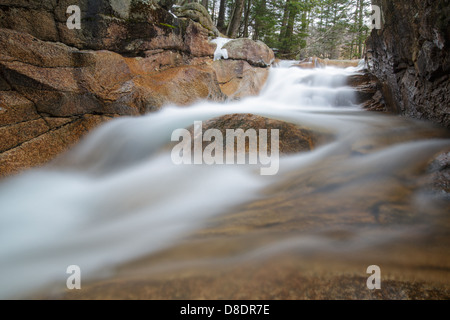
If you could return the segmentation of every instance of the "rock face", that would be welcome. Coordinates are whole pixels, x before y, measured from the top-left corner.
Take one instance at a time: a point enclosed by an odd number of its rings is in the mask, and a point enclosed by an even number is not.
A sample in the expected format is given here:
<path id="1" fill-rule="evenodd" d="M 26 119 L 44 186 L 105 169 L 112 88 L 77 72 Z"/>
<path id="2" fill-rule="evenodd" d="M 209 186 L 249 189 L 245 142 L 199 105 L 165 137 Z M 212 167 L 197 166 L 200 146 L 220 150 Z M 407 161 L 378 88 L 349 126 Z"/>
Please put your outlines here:
<path id="1" fill-rule="evenodd" d="M 426 119 L 450 128 L 450 114 L 449 110 L 450 100 L 450 28 L 450 1 L 436 1 L 402 0 L 395 1 L 379 0 L 373 0 L 372 3 L 381 7 L 382 15 L 382 24 L 381 29 L 372 31 L 371 35 L 367 42 L 368 52 L 367 56 L 371 72 L 378 77 L 382 84 L 382 91 L 390 111 L 420 119 Z"/>
<path id="2" fill-rule="evenodd" d="M 208 43 L 208 33 L 199 23 L 187 18 L 180 20 L 160 5 L 170 7 L 169 1 L 147 0 L 106 0 L 90 1 L 86 0 L 76 1 L 81 11 L 81 29 L 69 29 L 66 24 L 70 14 L 66 13 L 67 9 L 74 2 L 67 0 L 57 1 L 53 0 L 33 1 L 13 1 L 5 0 L 0 7 L 0 27 L 12 29 L 30 34 L 41 40 L 59 42 L 80 49 L 107 50 L 130 56 L 145 56 L 145 51 L 159 49 L 174 50 L 187 53 L 196 56 L 210 56 L 214 50 L 214 46 L 210 45 L 209 51 L 198 50 L 197 46 L 201 40 Z M 184 36 L 194 34 L 199 41 L 192 42 L 190 38 Z"/>
<path id="3" fill-rule="evenodd" d="M 66 0 L 60 1 L 49 0 L 37 1 L 7 1 L 0 10 L 1 19 L 0 26 L 28 33 L 40 39 L 48 41 L 56 41 L 82 49 L 108 50 L 132 54 L 139 54 L 144 47 L 151 48 L 152 44 L 151 39 L 158 35 L 164 34 L 166 37 L 174 39 L 182 35 L 178 28 L 170 28 L 160 24 L 176 23 L 170 13 L 160 7 L 157 0 L 126 0 L 122 1 L 112 0 L 87 1 L 83 0 L 76 3 L 81 8 L 81 29 L 68 29 L 66 23 L 69 16 L 66 12 L 68 7 L 74 3 Z M 182 48 L 182 41 L 173 41 L 172 46 Z M 148 18 L 155 23 L 148 24 Z"/>
<path id="4" fill-rule="evenodd" d="M 189 105 L 203 98 L 221 102 L 228 98 L 238 98 L 259 92 L 266 79 L 272 51 L 265 52 L 259 65 L 265 68 L 255 67 L 254 48 L 265 48 L 262 44 L 251 41 L 246 43 L 252 48 L 242 57 L 235 53 L 236 60 L 212 62 L 216 44 L 209 43 L 209 36 L 215 32 L 209 23 L 210 19 L 199 4 L 188 4 L 178 18 L 169 11 L 174 1 L 140 0 L 124 0 L 77 1 L 81 11 L 81 29 L 70 29 L 66 26 L 68 6 L 74 4 L 69 1 L 14 1 L 4 0 L 0 6 L 0 129 L 2 136 L 0 146 L 0 177 L 34 166 L 44 164 L 75 143 L 88 131 L 103 122 L 118 116 L 138 115 L 158 110 L 166 104 Z"/>
<path id="5" fill-rule="evenodd" d="M 362 107 L 368 110 L 373 111 L 378 111 L 387 112 L 386 104 L 383 96 L 381 92 L 381 87 L 379 82 L 377 78 L 371 74 L 366 70 L 364 70 L 360 73 L 354 74 L 347 77 L 347 84 L 355 89 L 356 95 L 357 103 L 362 104 Z"/>
<path id="6" fill-rule="evenodd" d="M 214 61 L 212 66 L 215 70 L 220 87 L 223 93 L 225 93 L 229 98 L 236 99 L 252 95 L 257 95 L 267 80 L 268 74 L 268 68 L 253 68 L 247 61 L 241 60 L 217 60 L 219 61 Z"/>
<path id="7" fill-rule="evenodd" d="M 437 156 L 435 160 L 431 163 L 429 169 L 431 176 L 431 186 L 429 186 L 431 189 L 442 194 L 450 194 L 450 152 L 444 153 Z"/>

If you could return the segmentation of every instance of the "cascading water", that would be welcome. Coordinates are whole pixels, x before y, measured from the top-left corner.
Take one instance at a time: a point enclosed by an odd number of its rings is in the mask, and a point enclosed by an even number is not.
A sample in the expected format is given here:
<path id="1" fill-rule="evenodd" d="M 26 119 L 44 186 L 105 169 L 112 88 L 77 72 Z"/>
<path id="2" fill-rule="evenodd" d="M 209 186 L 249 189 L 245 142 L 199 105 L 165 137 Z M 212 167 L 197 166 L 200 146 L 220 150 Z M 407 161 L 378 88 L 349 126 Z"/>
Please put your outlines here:
<path id="1" fill-rule="evenodd" d="M 450 267 L 449 250 L 448 198 L 433 195 L 421 190 L 427 164 L 435 155 L 449 150 L 450 144 L 445 132 L 426 123 L 362 111 L 356 103 L 354 90 L 346 85 L 346 76 L 358 71 L 354 68 L 302 70 L 290 67 L 291 63 L 283 62 L 272 70 L 266 86 L 259 96 L 226 103 L 202 102 L 188 108 L 167 107 L 160 112 L 141 117 L 116 119 L 102 126 L 50 166 L 4 180 L 0 185 L 0 297 L 23 297 L 38 293 L 47 297 L 53 290 L 64 291 L 67 265 L 80 265 L 84 280 L 130 275 L 150 277 L 163 271 L 171 276 L 193 270 L 212 270 L 244 264 L 250 264 L 287 253 L 293 266 L 312 260 L 311 253 L 344 257 L 344 269 L 356 265 L 354 254 L 364 260 L 368 252 L 377 252 L 363 261 L 362 266 L 390 261 L 412 270 L 431 256 L 444 269 Z M 167 147 L 173 129 L 190 127 L 196 121 L 234 113 L 251 113 L 289 122 L 330 134 L 335 138 L 312 151 L 283 157 L 280 162 L 280 172 L 275 176 L 260 176 L 255 166 L 173 165 Z M 415 260 L 396 260 L 399 250 L 416 256 Z M 279 271 L 283 264 L 273 263 L 266 268 Z M 116 268 L 125 264 L 124 270 L 116 274 Z M 385 251 L 386 245 L 398 248 Z M 429 270 L 437 266 L 431 261 Z M 221 290 L 225 298 L 232 296 Z"/>

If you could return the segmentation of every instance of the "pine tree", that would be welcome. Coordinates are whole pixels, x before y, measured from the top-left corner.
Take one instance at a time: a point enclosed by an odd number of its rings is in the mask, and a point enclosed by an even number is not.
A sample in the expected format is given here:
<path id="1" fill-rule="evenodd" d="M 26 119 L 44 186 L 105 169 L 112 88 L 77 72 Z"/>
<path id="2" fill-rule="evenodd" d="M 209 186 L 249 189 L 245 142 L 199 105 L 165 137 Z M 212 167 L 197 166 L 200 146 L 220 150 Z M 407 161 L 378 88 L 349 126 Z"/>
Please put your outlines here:
<path id="1" fill-rule="evenodd" d="M 219 30 L 230 37 L 249 37 L 255 40 L 261 40 L 271 47 L 278 50 L 279 55 L 283 57 L 296 57 L 318 56 L 322 58 L 360 58 L 364 52 L 364 43 L 369 31 L 366 22 L 369 12 L 370 0 L 213 0 L 201 1 L 207 3 Z"/>

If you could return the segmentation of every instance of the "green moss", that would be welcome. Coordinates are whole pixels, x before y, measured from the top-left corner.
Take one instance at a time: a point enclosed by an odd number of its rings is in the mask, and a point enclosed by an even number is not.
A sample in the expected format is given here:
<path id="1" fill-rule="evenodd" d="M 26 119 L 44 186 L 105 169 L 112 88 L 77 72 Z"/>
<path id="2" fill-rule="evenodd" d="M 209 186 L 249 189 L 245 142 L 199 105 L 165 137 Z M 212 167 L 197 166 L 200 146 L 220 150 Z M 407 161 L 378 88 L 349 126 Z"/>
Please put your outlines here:
<path id="1" fill-rule="evenodd" d="M 159 23 L 160 25 L 174 29 L 178 28 L 177 27 L 169 24 L 163 23 Z"/>

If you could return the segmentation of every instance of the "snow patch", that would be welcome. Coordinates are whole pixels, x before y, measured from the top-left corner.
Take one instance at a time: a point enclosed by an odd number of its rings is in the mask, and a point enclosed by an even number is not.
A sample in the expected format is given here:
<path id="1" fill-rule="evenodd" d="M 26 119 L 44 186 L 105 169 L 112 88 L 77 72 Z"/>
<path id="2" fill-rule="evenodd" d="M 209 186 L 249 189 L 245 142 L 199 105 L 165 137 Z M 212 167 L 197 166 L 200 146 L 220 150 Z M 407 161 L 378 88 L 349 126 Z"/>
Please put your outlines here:
<path id="1" fill-rule="evenodd" d="M 171 10 L 167 11 L 176 19 L 178 19 L 178 18 Z"/>
<path id="2" fill-rule="evenodd" d="M 218 37 L 214 39 L 209 42 L 214 43 L 217 45 L 214 55 L 214 61 L 219 60 L 222 58 L 224 59 L 228 59 L 228 53 L 226 49 L 223 49 L 223 46 L 227 43 L 233 39 Z"/>

